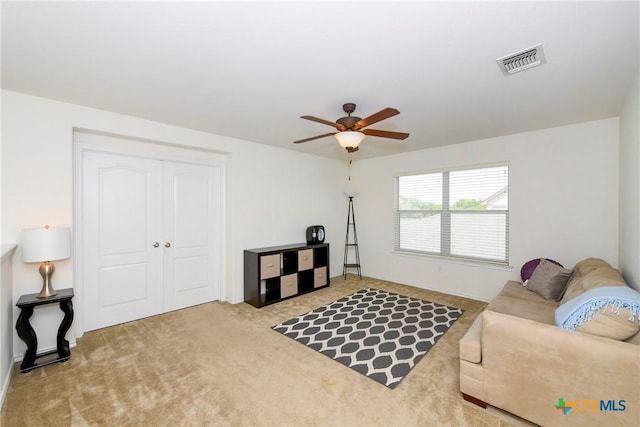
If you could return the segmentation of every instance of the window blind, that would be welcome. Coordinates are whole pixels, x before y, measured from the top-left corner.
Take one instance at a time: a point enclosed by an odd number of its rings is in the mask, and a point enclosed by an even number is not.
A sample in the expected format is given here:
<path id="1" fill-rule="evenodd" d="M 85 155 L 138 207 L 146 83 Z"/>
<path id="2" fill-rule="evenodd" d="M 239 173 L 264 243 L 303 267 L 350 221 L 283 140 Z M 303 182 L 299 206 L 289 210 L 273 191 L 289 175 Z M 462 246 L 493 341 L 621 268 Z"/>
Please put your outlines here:
<path id="1" fill-rule="evenodd" d="M 401 175 L 396 178 L 397 192 L 397 202 L 395 220 L 395 249 L 458 258 L 470 259 L 504 264 L 508 264 L 508 232 L 509 220 L 508 197 L 508 165 L 491 166 L 420 174 Z"/>

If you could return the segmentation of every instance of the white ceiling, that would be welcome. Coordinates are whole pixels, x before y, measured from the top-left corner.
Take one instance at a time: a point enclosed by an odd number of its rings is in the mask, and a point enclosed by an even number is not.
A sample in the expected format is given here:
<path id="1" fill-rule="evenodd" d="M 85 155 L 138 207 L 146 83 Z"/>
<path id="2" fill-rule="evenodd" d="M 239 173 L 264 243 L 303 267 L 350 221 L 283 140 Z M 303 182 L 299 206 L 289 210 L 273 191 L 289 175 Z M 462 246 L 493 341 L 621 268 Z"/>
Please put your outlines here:
<path id="1" fill-rule="evenodd" d="M 332 136 L 295 146 L 291 141 L 333 131 L 331 127 L 298 118 L 304 114 L 333 121 L 342 116 L 342 103 L 357 103 L 356 116 L 365 117 L 385 107 L 395 107 L 402 113 L 370 127 L 412 134 L 405 142 L 368 136 L 355 155 L 361 159 L 603 118 L 617 116 L 639 67 L 639 2 L 363 2 L 224 2 L 2 2 L 2 88 L 280 147 L 339 159 L 348 157 Z M 502 75 L 495 59 L 542 42 L 547 59 L 546 65 L 509 76 Z"/>

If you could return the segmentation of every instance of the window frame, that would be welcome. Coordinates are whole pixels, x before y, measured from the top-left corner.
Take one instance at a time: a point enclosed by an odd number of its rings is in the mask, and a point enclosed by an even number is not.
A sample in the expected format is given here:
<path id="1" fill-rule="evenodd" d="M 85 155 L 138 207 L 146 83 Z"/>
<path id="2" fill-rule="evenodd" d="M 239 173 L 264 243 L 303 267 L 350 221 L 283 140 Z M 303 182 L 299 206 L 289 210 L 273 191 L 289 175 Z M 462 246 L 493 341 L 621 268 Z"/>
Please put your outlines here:
<path id="1" fill-rule="evenodd" d="M 393 252 L 403 254 L 431 257 L 458 262 L 471 262 L 491 266 L 508 267 L 510 259 L 510 211 L 508 201 L 506 209 L 476 210 L 450 210 L 450 173 L 454 172 L 501 167 L 506 167 L 507 175 L 507 184 L 506 188 L 507 202 L 509 199 L 511 166 L 509 161 L 491 163 L 469 165 L 431 170 L 396 173 L 394 177 L 394 203 Z M 457 213 L 467 213 L 480 215 L 493 214 L 503 214 L 505 218 L 505 237 L 504 242 L 505 256 L 503 260 L 461 255 L 451 254 L 451 218 Z M 442 209 L 430 210 L 400 210 L 400 192 L 399 183 L 401 177 L 424 175 L 435 175 L 442 174 Z M 441 219 L 440 232 L 440 252 L 401 248 L 400 235 L 401 231 L 400 222 L 402 213 L 439 214 Z"/>

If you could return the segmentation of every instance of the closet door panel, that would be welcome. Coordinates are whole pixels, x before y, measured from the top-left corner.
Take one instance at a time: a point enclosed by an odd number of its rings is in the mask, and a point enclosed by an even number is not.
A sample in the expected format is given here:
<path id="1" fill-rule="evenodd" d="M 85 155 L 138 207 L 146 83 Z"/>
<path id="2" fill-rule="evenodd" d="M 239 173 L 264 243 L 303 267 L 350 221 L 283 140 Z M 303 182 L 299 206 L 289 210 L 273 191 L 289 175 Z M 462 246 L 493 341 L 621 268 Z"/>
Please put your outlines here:
<path id="1" fill-rule="evenodd" d="M 126 265 L 118 265 L 101 268 L 99 274 L 99 287 L 101 291 L 100 302 L 102 308 L 107 308 L 140 302 L 145 300 L 148 296 L 146 288 L 138 285 L 141 283 L 145 283 L 149 274 L 147 263 L 135 263 Z"/>
<path id="2" fill-rule="evenodd" d="M 175 291 L 177 293 L 204 288 L 208 287 L 208 269 L 209 260 L 207 256 L 189 256 L 175 259 L 173 263 Z"/>
<path id="3" fill-rule="evenodd" d="M 163 162 L 164 174 L 164 239 L 163 246 L 165 261 L 164 265 L 165 311 L 178 309 L 218 299 L 219 275 L 218 257 L 216 239 L 221 239 L 216 226 L 219 222 L 220 178 L 220 169 L 213 166 L 199 165 L 185 163 Z"/>
<path id="4" fill-rule="evenodd" d="M 152 246 L 161 236 L 161 200 L 162 170 L 159 162 L 133 157 L 95 152 L 86 152 L 83 163 L 82 221 L 84 257 L 83 276 L 86 308 L 85 329 L 91 330 L 162 313 L 162 279 L 161 275 L 162 249 Z"/>

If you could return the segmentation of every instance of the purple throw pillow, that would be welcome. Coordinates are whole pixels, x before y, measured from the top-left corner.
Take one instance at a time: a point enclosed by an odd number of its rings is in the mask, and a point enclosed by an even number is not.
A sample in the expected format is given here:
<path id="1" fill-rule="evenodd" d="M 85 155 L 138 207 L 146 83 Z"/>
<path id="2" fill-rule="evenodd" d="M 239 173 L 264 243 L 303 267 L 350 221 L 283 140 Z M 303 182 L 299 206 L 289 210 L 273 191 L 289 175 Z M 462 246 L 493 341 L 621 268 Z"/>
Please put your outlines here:
<path id="1" fill-rule="evenodd" d="M 540 262 L 542 258 L 538 258 L 529 261 L 524 264 L 521 269 L 521 277 L 523 282 L 529 279 Z M 553 263 L 561 267 L 565 267 L 558 262 L 548 258 L 544 258 L 548 261 Z"/>

